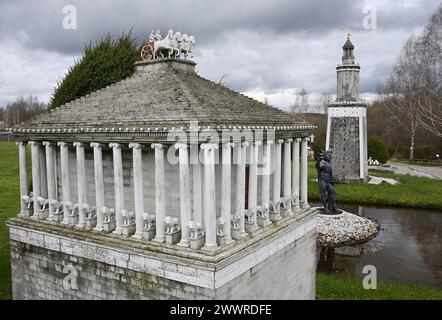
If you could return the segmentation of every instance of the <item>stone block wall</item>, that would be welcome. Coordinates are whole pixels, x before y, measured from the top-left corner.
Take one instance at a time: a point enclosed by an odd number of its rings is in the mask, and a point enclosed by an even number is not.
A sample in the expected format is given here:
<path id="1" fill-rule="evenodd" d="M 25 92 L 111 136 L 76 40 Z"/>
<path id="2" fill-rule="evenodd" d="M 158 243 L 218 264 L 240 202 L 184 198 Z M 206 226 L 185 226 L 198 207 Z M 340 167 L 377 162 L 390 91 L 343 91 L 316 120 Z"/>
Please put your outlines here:
<path id="1" fill-rule="evenodd" d="M 316 285 L 316 231 L 311 231 L 299 239 L 262 262 L 243 273 L 234 280 L 223 286 L 217 290 L 216 299 L 222 299 L 256 300 L 266 299 L 270 300 L 277 299 L 287 300 L 296 299 L 315 299 Z"/>
<path id="2" fill-rule="evenodd" d="M 359 118 L 355 117 L 332 117 L 330 127 L 330 144 L 329 148 L 333 151 L 332 162 L 333 174 L 339 181 L 348 180 L 359 180 L 360 174 L 360 161 L 359 138 Z"/>
<path id="3" fill-rule="evenodd" d="M 243 249 L 224 253 L 224 259 L 219 262 L 211 263 L 196 259 L 186 259 L 147 251 L 141 252 L 128 247 L 115 246 L 105 242 L 97 243 L 99 237 L 95 236 L 93 241 L 81 240 L 60 235 L 52 232 L 37 230 L 28 226 L 10 225 L 10 238 L 13 299 L 315 299 L 316 258 L 316 222 L 314 210 L 307 215 L 297 222 L 295 218 L 288 218 L 285 227 L 253 244 L 253 239 L 246 240 L 252 244 L 243 243 L 239 245 Z"/>

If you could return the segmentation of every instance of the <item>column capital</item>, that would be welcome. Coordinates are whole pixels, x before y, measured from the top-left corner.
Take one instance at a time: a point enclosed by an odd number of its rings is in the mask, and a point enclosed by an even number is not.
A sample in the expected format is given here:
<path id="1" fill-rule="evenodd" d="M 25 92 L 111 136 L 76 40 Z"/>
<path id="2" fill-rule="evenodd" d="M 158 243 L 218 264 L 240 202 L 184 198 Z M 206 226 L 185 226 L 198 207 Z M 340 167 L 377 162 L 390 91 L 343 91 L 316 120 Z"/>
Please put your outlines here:
<path id="1" fill-rule="evenodd" d="M 301 142 L 301 138 L 296 138 L 293 140 L 297 143 Z"/>
<path id="2" fill-rule="evenodd" d="M 262 145 L 262 141 L 261 141 L 257 140 L 259 141 L 254 141 L 254 145 L 257 146 L 257 147 Z"/>
<path id="3" fill-rule="evenodd" d="M 281 144 L 285 141 L 282 139 L 278 139 L 277 141 L 276 139 L 276 144 Z"/>
<path id="4" fill-rule="evenodd" d="M 310 137 L 306 137 L 302 139 L 303 141 L 308 142 L 310 141 Z"/>
<path id="5" fill-rule="evenodd" d="M 186 143 L 177 142 L 176 144 L 175 142 L 175 149 L 180 149 L 187 150 L 188 148 L 188 144 Z"/>
<path id="6" fill-rule="evenodd" d="M 28 144 L 32 146 L 36 145 L 40 145 L 40 143 L 36 141 L 29 141 Z"/>
<path id="7" fill-rule="evenodd" d="M 139 149 L 143 147 L 144 146 L 139 143 L 130 143 L 128 146 L 129 148 L 134 149 Z"/>
<path id="8" fill-rule="evenodd" d="M 264 143 L 268 145 L 270 145 L 274 144 L 274 140 L 266 140 Z"/>
<path id="9" fill-rule="evenodd" d="M 208 150 L 209 150 L 209 151 L 218 149 L 218 144 L 214 143 L 205 143 L 200 145 L 201 149 Z"/>
<path id="10" fill-rule="evenodd" d="M 79 148 L 84 147 L 84 143 L 80 142 L 74 142 L 73 145 L 74 147 Z"/>
<path id="11" fill-rule="evenodd" d="M 247 141 L 245 141 L 241 143 L 241 147 L 249 147 L 249 144 L 251 144 Z"/>
<path id="12" fill-rule="evenodd" d="M 162 150 L 164 147 L 164 145 L 159 143 L 154 143 L 156 144 L 151 144 L 151 148 L 153 149 L 157 149 Z"/>
<path id="13" fill-rule="evenodd" d="M 291 138 L 285 140 L 286 143 L 290 143 L 293 142 L 293 139 Z"/>
<path id="14" fill-rule="evenodd" d="M 122 145 L 119 143 L 110 143 L 109 146 L 110 148 L 115 149 L 113 148 L 120 149 L 121 149 Z"/>
<path id="15" fill-rule="evenodd" d="M 102 146 L 102 144 L 100 143 L 94 142 L 89 145 L 93 148 L 101 148 Z"/>
<path id="16" fill-rule="evenodd" d="M 20 146 L 25 145 L 28 143 L 24 141 L 19 141 L 15 143 L 17 144 L 16 145 Z"/>
<path id="17" fill-rule="evenodd" d="M 54 144 L 53 142 L 45 141 L 43 141 L 42 144 L 44 146 L 50 146 Z"/>
<path id="18" fill-rule="evenodd" d="M 61 142 L 57 142 L 57 145 L 61 147 L 67 147 L 68 145 L 68 143 L 63 141 L 59 141 Z"/>

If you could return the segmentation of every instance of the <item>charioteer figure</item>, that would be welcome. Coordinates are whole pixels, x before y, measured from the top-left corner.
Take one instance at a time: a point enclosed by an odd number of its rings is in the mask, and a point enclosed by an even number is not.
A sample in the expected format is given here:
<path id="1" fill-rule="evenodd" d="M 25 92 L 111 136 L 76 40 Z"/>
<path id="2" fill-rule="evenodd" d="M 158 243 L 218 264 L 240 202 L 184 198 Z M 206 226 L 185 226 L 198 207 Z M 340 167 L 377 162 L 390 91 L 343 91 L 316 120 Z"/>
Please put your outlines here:
<path id="1" fill-rule="evenodd" d="M 334 187 L 335 179 L 332 173 L 332 167 L 331 163 L 332 151 L 326 151 L 321 158 L 319 154 L 316 159 L 316 164 L 315 166 L 317 171 L 318 179 L 320 194 L 320 200 L 324 207 L 325 214 L 336 214 L 336 192 Z"/>

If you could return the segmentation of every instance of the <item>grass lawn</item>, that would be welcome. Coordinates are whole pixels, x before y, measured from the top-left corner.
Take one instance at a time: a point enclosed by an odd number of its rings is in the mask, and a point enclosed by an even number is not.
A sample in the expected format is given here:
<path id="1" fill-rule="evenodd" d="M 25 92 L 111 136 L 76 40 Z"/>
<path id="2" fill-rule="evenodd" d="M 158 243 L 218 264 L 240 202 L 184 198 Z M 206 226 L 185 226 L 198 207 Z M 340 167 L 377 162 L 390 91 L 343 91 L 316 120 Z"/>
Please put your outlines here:
<path id="1" fill-rule="evenodd" d="M 344 202 L 373 205 L 384 205 L 402 207 L 408 207 L 434 209 L 442 210 L 442 180 L 435 180 L 407 175 L 401 175 L 381 173 L 370 174 L 399 180 L 400 184 L 393 186 L 385 184 L 377 185 L 372 185 L 359 183 L 337 184 L 335 185 L 337 196 L 339 202 Z M 319 185 L 311 180 L 309 182 L 309 198 L 313 200 L 319 200 Z M 309 162 L 309 178 L 312 179 L 316 178 L 316 171 L 314 167 L 314 162 Z"/>
<path id="2" fill-rule="evenodd" d="M 6 224 L 7 219 L 17 215 L 19 211 L 19 179 L 18 156 L 18 149 L 14 142 L 1 142 L 0 145 L 0 299 L 11 299 L 11 283 L 10 268 L 9 249 L 8 232 Z M 30 163 L 30 159 L 28 159 L 28 163 Z"/>
<path id="3" fill-rule="evenodd" d="M 17 146 L 13 143 L 0 142 L 0 300 L 11 299 L 10 257 L 9 257 L 8 234 L 6 224 L 6 220 L 16 215 L 19 211 L 19 192 L 18 151 Z M 377 290 L 364 290 L 361 285 L 361 280 L 357 279 L 337 277 L 323 274 L 318 274 L 317 283 L 317 296 L 321 299 L 442 299 L 442 291 L 437 289 L 399 284 L 388 284 L 380 283 Z M 354 188 L 365 188 L 373 186 L 357 185 L 349 185 L 347 186 L 338 186 L 338 194 L 339 196 L 341 187 Z M 317 190 L 315 183 L 310 183 L 310 194 L 314 194 Z M 422 190 L 417 190 L 418 194 L 417 198 L 421 197 Z M 429 183 L 427 178 L 421 184 Z M 427 195 L 424 199 L 431 199 Z M 370 194 L 369 190 L 364 193 Z M 384 186 L 374 186 L 384 188 Z M 314 171 L 310 172 L 313 176 Z M 30 158 L 27 163 L 30 164 Z M 381 189 L 376 192 L 382 192 Z"/>
<path id="4" fill-rule="evenodd" d="M 317 276 L 317 298 L 323 300 L 327 299 L 336 300 L 431 300 L 442 300 L 442 290 L 440 289 L 414 285 L 402 284 L 404 283 L 377 282 L 377 289 L 365 289 L 363 288 L 361 279 L 318 273 Z"/>

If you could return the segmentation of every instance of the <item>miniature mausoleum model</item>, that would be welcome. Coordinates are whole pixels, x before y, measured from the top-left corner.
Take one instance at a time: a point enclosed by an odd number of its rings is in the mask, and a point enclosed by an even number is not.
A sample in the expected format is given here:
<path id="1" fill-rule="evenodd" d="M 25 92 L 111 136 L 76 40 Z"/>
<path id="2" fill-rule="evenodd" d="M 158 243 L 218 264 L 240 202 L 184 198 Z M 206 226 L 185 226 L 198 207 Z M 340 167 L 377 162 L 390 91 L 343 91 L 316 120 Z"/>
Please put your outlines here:
<path id="1" fill-rule="evenodd" d="M 16 299 L 315 299 L 316 257 L 316 210 L 309 207 L 307 200 L 307 145 L 314 127 L 289 114 L 203 78 L 195 72 L 195 62 L 182 58 L 191 53 L 191 45 L 181 49 L 183 35 L 172 34 L 163 39 L 157 33 L 143 49 L 144 60 L 136 63 L 136 72 L 130 77 L 38 116 L 11 129 L 19 147 L 21 210 L 18 216 L 9 220 L 13 295 Z M 29 145 L 31 154 L 32 182 L 27 173 L 27 151 Z"/>

